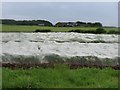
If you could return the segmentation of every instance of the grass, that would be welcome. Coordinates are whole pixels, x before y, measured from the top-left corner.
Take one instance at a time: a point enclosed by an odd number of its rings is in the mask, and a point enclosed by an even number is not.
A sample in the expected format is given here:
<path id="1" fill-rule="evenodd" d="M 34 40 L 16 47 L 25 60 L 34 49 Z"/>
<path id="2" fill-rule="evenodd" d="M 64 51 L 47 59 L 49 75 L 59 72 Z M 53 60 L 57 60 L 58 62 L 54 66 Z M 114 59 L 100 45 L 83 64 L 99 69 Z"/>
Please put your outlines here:
<path id="1" fill-rule="evenodd" d="M 54 27 L 40 26 L 31 26 L 17 25 L 2 25 L 2 31 L 5 32 L 20 32 L 18 31 L 25 32 L 32 32 L 36 30 L 37 29 L 47 29 L 51 30 L 55 32 L 66 32 L 70 30 L 74 30 L 78 29 L 85 30 L 95 30 L 98 28 L 96 27 Z M 117 30 L 117 28 L 103 28 L 107 31 L 112 30 Z"/>
<path id="2" fill-rule="evenodd" d="M 2 86 L 2 68 L 0 66 L 0 90 L 1 90 Z"/>
<path id="3" fill-rule="evenodd" d="M 3 68 L 2 72 L 3 78 L 2 77 L 3 84 L 3 88 L 118 88 L 118 73 L 119 71 L 111 69 L 112 68 L 105 68 L 101 70 L 102 69 L 91 68 L 73 69 L 69 69 L 67 66 L 63 65 L 55 65 L 57 66 L 53 69 L 54 68 L 45 68 L 47 69 L 40 68 L 24 69 L 26 70 L 21 69 L 17 69 L 13 70 L 8 68 Z"/>

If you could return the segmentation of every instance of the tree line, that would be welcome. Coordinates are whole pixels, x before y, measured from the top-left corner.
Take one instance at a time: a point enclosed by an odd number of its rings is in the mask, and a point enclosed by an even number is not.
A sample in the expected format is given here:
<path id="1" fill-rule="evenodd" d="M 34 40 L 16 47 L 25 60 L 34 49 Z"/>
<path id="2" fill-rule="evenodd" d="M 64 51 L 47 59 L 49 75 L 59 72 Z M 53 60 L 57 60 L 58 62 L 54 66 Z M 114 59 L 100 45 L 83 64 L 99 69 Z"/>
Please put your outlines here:
<path id="1" fill-rule="evenodd" d="M 18 21 L 10 19 L 2 19 L 2 24 L 13 25 L 34 25 L 47 26 L 52 26 L 54 25 L 50 22 L 45 20 L 18 20 Z"/>
<path id="2" fill-rule="evenodd" d="M 102 27 L 102 24 L 99 22 L 91 23 L 93 22 L 84 22 L 79 21 L 75 22 L 59 22 L 55 24 L 55 26 L 60 27 L 77 27 L 81 26 L 86 27 Z"/>
<path id="3" fill-rule="evenodd" d="M 99 22 L 91 23 L 93 22 L 83 22 L 79 21 L 75 22 L 57 22 L 54 26 L 50 21 L 44 20 L 20 20 L 6 19 L 0 19 L 1 22 L 2 20 L 2 24 L 13 25 L 32 25 L 45 26 L 49 26 L 62 27 L 77 27 L 81 26 L 86 27 L 102 27 L 102 24 Z"/>

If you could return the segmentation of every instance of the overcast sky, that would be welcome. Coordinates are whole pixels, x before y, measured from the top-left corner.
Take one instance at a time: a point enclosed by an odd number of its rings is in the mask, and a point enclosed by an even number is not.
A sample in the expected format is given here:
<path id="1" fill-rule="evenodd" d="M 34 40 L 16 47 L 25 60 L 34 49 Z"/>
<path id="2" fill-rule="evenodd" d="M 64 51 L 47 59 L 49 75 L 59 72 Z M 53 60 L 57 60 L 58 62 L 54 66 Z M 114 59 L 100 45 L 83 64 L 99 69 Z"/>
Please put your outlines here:
<path id="1" fill-rule="evenodd" d="M 105 26 L 118 26 L 118 3 L 116 2 L 3 2 L 2 5 L 2 18 L 6 18 L 19 20 L 30 19 L 37 19 L 48 20 L 52 22 L 54 25 L 56 22 L 63 21 L 77 21 L 96 22 L 100 22 Z"/>

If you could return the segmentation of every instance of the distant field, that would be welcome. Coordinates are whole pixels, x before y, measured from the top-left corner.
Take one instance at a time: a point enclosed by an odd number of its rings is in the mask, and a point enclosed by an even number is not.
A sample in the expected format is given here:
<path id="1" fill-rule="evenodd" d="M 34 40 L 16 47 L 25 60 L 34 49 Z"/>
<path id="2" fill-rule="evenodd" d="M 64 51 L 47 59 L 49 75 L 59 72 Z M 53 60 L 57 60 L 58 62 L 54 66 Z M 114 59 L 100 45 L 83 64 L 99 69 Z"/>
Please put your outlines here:
<path id="1" fill-rule="evenodd" d="M 105 68 L 101 70 L 102 69 L 90 68 L 74 69 L 70 69 L 65 66 L 58 65 L 53 69 L 54 68 L 49 68 L 43 69 L 45 68 L 40 68 L 24 69 L 26 70 L 20 69 L 14 69 L 14 70 L 7 68 L 3 68 L 2 71 L 2 75 L 3 75 L 2 79 L 3 83 L 2 81 L 3 88 L 118 88 L 118 77 L 119 77 L 118 73 L 119 71 L 111 69 L 112 68 Z"/>
<path id="2" fill-rule="evenodd" d="M 66 32 L 70 30 L 80 29 L 83 30 L 96 30 L 96 27 L 54 27 L 40 26 L 31 26 L 17 25 L 2 25 L 2 31 L 5 32 L 32 32 L 36 30 L 37 29 L 50 29 L 51 31 L 58 32 Z M 112 30 L 117 30 L 117 28 L 103 28 L 107 31 Z"/>

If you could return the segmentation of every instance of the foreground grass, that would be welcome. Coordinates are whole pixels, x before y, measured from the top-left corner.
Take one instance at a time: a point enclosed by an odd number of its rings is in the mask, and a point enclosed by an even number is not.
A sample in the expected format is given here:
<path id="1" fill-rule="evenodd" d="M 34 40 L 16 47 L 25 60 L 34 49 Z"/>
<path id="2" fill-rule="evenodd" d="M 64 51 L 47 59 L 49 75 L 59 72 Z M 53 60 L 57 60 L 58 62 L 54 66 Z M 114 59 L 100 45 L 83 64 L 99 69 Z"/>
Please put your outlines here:
<path id="1" fill-rule="evenodd" d="M 55 32 L 66 32 L 72 30 L 78 29 L 85 30 L 95 30 L 98 28 L 96 27 L 54 27 L 40 26 L 32 26 L 18 25 L 2 25 L 2 31 L 5 32 L 33 32 L 37 29 L 48 29 Z M 112 30 L 117 30 L 117 28 L 103 28 L 107 31 Z"/>
<path id="2" fill-rule="evenodd" d="M 110 68 L 106 68 L 101 70 L 102 69 L 90 68 L 74 69 L 70 69 L 66 66 L 62 65 L 59 65 L 54 68 L 45 68 L 47 69 L 41 68 L 36 68 L 28 69 L 22 70 L 24 69 L 18 69 L 12 70 L 7 68 L 3 68 L 2 72 L 3 78 L 3 88 L 117 88 L 118 86 L 118 73 L 119 71 L 114 70 Z"/>

